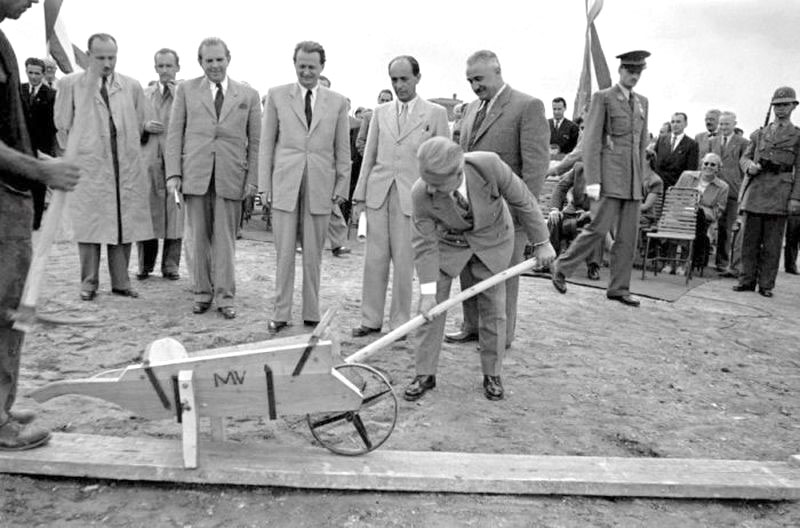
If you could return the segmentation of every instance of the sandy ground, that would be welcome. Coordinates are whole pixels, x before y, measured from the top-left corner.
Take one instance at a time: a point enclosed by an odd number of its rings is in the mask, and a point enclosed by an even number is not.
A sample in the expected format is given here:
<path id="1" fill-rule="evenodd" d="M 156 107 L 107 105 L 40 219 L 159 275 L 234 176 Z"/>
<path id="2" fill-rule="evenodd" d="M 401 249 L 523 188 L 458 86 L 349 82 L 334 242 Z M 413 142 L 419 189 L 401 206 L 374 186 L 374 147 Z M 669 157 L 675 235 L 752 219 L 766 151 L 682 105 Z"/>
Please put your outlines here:
<path id="1" fill-rule="evenodd" d="M 522 278 L 517 338 L 506 359 L 503 379 L 508 396 L 501 402 L 488 402 L 482 394 L 479 362 L 474 346 L 444 345 L 436 389 L 414 404 L 401 400 L 398 427 L 382 449 L 463 451 L 467 452 L 779 460 L 800 452 L 800 363 L 797 318 L 800 278 L 780 273 L 774 299 L 731 291 L 732 280 L 715 280 L 693 289 L 674 304 L 644 299 L 638 311 L 606 300 L 601 290 L 572 286 L 566 296 L 558 295 L 546 279 Z M 189 527 L 288 526 L 406 527 L 469 526 L 800 526 L 800 505 L 793 503 L 422 494 L 316 492 L 269 488 L 175 485 L 0 475 L 0 526 L 172 526 Z M 147 344 L 157 337 L 174 336 L 190 351 L 266 339 L 274 282 L 275 248 L 269 243 L 242 239 L 237 246 L 237 319 L 228 322 L 214 312 L 192 316 L 190 285 L 185 272 L 177 283 L 156 276 L 135 284 L 142 296 L 135 300 L 111 296 L 105 266 L 101 273 L 101 293 L 94 303 L 78 301 L 78 261 L 75 246 L 61 242 L 54 248 L 43 310 L 94 315 L 103 322 L 98 327 L 39 327 L 27 337 L 23 362 L 20 405 L 37 409 L 44 425 L 66 432 L 179 438 L 178 425 L 167 421 L 147 421 L 104 401 L 70 395 L 39 405 L 23 395 L 52 380 L 83 377 L 138 361 Z M 333 327 L 348 355 L 371 340 L 350 338 L 350 329 L 358 324 L 364 247 L 354 240 L 349 258 L 333 258 L 327 251 L 323 264 L 322 308 L 340 305 Z M 229 440 L 309 444 L 311 437 L 299 420 L 265 421 L 256 417 L 232 422 Z M 412 340 L 384 349 L 371 363 L 390 372 L 398 395 L 414 373 Z M 293 333 L 304 333 L 297 297 Z M 461 315 L 458 310 L 450 314 L 449 328 L 456 328 Z"/>

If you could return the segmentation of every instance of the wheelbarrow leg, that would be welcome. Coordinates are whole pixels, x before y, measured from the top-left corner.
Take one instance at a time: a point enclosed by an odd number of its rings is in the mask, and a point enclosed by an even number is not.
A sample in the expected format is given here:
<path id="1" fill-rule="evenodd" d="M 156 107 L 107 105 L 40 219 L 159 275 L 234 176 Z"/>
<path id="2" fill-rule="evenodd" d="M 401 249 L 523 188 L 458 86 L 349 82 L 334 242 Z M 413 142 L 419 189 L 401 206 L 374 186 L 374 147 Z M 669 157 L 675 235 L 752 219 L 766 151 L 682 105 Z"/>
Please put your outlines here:
<path id="1" fill-rule="evenodd" d="M 179 389 L 179 395 L 181 404 L 182 442 L 184 467 L 187 469 L 197 469 L 198 431 L 198 418 L 193 383 L 193 370 L 181 370 L 178 375 Z"/>

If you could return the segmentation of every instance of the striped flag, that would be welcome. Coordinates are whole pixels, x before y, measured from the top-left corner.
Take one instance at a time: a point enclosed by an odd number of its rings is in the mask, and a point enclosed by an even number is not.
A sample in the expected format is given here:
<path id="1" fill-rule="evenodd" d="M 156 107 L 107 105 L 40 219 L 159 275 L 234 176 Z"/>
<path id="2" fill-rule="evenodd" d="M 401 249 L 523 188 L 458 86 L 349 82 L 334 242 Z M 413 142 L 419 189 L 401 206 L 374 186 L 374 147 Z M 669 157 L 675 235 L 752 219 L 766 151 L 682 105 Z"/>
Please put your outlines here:
<path id="1" fill-rule="evenodd" d="M 603 0 L 596 0 L 592 2 L 591 9 L 588 4 L 588 0 L 586 0 L 587 19 L 586 38 L 582 70 L 574 106 L 573 119 L 583 115 L 588 111 L 591 98 L 592 86 L 591 68 L 593 63 L 599 89 L 609 88 L 612 84 L 608 66 L 602 49 L 594 22 L 603 7 Z"/>
<path id="2" fill-rule="evenodd" d="M 48 53 L 56 62 L 60 70 L 64 73 L 72 73 L 76 65 L 84 69 L 88 67 L 88 58 L 85 53 L 71 43 L 68 37 L 61 12 L 62 0 L 45 0 L 44 4 L 46 45 Z"/>

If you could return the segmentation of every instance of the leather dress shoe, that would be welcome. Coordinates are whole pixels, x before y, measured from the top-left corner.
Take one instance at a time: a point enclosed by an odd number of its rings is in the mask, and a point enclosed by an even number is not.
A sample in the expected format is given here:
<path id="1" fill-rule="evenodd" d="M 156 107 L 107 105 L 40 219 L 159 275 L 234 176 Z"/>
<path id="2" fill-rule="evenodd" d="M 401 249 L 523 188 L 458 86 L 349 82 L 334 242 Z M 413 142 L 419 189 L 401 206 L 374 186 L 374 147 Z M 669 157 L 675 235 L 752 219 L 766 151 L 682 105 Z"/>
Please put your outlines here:
<path id="1" fill-rule="evenodd" d="M 319 323 L 319 321 L 308 320 L 304 320 L 304 324 L 305 326 L 316 327 Z"/>
<path id="2" fill-rule="evenodd" d="M 122 289 L 112 288 L 112 294 L 120 296 L 134 298 L 138 298 L 139 296 L 138 292 L 130 288 L 126 289 Z"/>
<path id="3" fill-rule="evenodd" d="M 417 375 L 411 383 L 406 388 L 404 392 L 404 399 L 408 401 L 415 401 L 422 397 L 424 393 L 436 386 L 436 380 L 435 375 Z"/>
<path id="4" fill-rule="evenodd" d="M 504 396 L 504 389 L 503 389 L 500 376 L 496 376 L 484 375 L 483 385 L 486 398 L 493 401 L 501 400 Z"/>
<path id="5" fill-rule="evenodd" d="M 755 285 L 737 284 L 732 287 L 732 290 L 736 292 L 749 291 L 755 291 Z"/>
<path id="6" fill-rule="evenodd" d="M 469 342 L 478 341 L 478 334 L 461 330 L 461 331 L 450 333 L 446 333 L 444 337 L 444 341 L 448 343 L 465 343 Z"/>
<path id="7" fill-rule="evenodd" d="M 196 314 L 201 314 L 207 312 L 211 305 L 211 302 L 204 302 L 198 301 L 194 303 L 193 308 L 193 313 Z"/>
<path id="8" fill-rule="evenodd" d="M 225 319 L 234 319 L 236 316 L 236 312 L 234 306 L 223 306 L 216 309 Z"/>
<path id="9" fill-rule="evenodd" d="M 352 330 L 352 337 L 363 337 L 373 333 L 378 333 L 382 330 L 380 329 L 373 328 L 362 325 L 358 327 L 353 329 Z"/>
<path id="10" fill-rule="evenodd" d="M 144 271 L 136 274 L 136 279 L 139 280 L 145 280 L 150 277 L 150 272 L 146 271 Z"/>
<path id="11" fill-rule="evenodd" d="M 80 294 L 80 299 L 83 301 L 91 301 L 97 296 L 96 291 L 81 291 Z"/>
<path id="12" fill-rule="evenodd" d="M 636 299 L 629 295 L 620 295 L 618 296 L 607 296 L 608 299 L 617 301 L 625 305 L 633 307 L 637 307 L 640 305 L 640 301 Z"/>
<path id="13" fill-rule="evenodd" d="M 773 295 L 772 289 L 763 288 L 759 288 L 758 293 L 764 297 L 770 298 L 774 296 Z"/>
<path id="14" fill-rule="evenodd" d="M 345 246 L 340 246 L 336 248 L 334 248 L 331 250 L 334 257 L 341 257 L 343 256 L 351 253 L 351 249 Z"/>
<path id="15" fill-rule="evenodd" d="M 288 323 L 284 321 L 280 321 L 270 320 L 268 323 L 268 332 L 273 335 L 277 334 L 279 331 L 288 326 Z"/>
<path id="16" fill-rule="evenodd" d="M 16 422 L 21 425 L 26 425 L 32 422 L 36 419 L 36 412 L 29 410 L 13 410 L 8 412 L 10 419 Z"/>
<path id="17" fill-rule="evenodd" d="M 163 278 L 170 280 L 179 280 L 180 276 L 179 273 L 175 272 L 168 272 L 163 274 Z"/>
<path id="18" fill-rule="evenodd" d="M 46 444 L 50 438 L 50 434 L 47 430 L 31 425 L 24 425 L 12 419 L 0 426 L 0 451 L 18 451 L 35 448 Z"/>
<path id="19" fill-rule="evenodd" d="M 567 290 L 566 278 L 560 271 L 554 271 L 552 279 L 552 283 L 555 289 L 561 294 L 565 294 Z"/>
<path id="20" fill-rule="evenodd" d="M 597 264 L 589 264 L 588 266 L 587 275 L 588 279 L 595 281 L 600 280 L 600 276 L 599 267 Z"/>

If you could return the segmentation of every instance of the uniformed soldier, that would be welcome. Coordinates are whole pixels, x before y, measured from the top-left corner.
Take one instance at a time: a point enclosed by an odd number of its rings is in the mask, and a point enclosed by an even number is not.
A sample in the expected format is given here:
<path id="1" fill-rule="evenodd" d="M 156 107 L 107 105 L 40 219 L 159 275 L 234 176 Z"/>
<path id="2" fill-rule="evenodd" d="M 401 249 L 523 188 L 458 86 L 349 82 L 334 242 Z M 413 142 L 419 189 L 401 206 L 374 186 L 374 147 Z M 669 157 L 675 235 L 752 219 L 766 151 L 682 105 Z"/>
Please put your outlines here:
<path id="1" fill-rule="evenodd" d="M 611 276 L 607 290 L 607 297 L 630 306 L 639 306 L 639 301 L 631 296 L 629 288 L 637 235 L 639 211 L 642 198 L 642 176 L 646 159 L 645 150 L 648 143 L 648 99 L 632 91 L 646 65 L 645 59 L 651 54 L 646 51 L 633 51 L 617 56 L 620 60 L 618 84 L 593 94 L 582 142 L 587 187 L 586 194 L 599 201 L 592 221 L 565 252 L 553 264 L 553 285 L 561 294 L 566 292 L 566 279 L 597 246 L 611 229 L 615 228 L 615 239 L 611 249 Z"/>
<path id="2" fill-rule="evenodd" d="M 771 297 L 778 269 L 783 234 L 788 214 L 797 214 L 800 210 L 800 187 L 796 179 L 800 165 L 800 129 L 792 124 L 790 116 L 798 104 L 795 90 L 790 87 L 780 87 L 774 93 L 771 103 L 775 121 L 751 134 L 751 141 L 740 162 L 746 176 L 741 193 L 741 210 L 745 211 L 742 238 L 742 271 L 738 284 L 733 287 L 733 291 L 754 291 L 757 285 L 762 296 Z"/>

